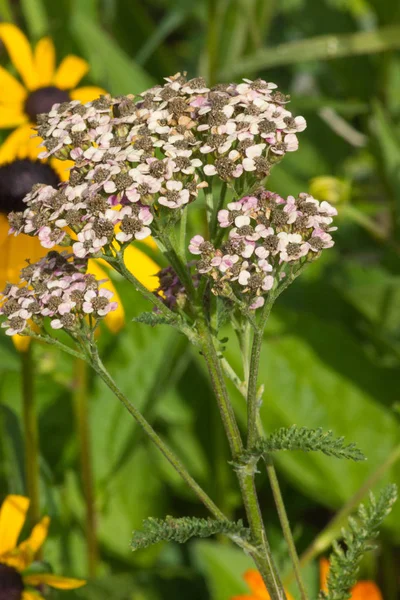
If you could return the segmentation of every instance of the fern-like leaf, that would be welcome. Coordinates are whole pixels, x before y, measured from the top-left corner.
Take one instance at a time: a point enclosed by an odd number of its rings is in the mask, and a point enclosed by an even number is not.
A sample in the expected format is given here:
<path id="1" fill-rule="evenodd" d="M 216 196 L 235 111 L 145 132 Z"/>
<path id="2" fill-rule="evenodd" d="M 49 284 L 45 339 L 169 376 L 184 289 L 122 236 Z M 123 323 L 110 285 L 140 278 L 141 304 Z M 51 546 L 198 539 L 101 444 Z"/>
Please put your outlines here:
<path id="1" fill-rule="evenodd" d="M 335 438 L 332 431 L 323 431 L 322 428 L 315 429 L 293 426 L 289 428 L 280 428 L 269 436 L 258 440 L 255 446 L 249 450 L 244 451 L 239 458 L 239 464 L 246 464 L 258 459 L 267 454 L 279 451 L 294 450 L 298 450 L 306 452 L 319 451 L 329 456 L 354 460 L 359 461 L 365 460 L 364 454 L 352 443 L 346 445 L 343 437 Z"/>
<path id="2" fill-rule="evenodd" d="M 174 325 L 178 322 L 178 318 L 168 317 L 164 315 L 159 314 L 155 312 L 144 312 L 139 315 L 132 320 L 135 322 L 141 323 L 149 325 L 153 327 L 157 325 Z"/>
<path id="3" fill-rule="evenodd" d="M 374 548 L 373 540 L 378 536 L 380 526 L 385 517 L 389 514 L 393 505 L 397 498 L 397 487 L 389 484 L 381 493 L 377 500 L 371 492 L 368 506 L 361 505 L 358 510 L 358 519 L 350 517 L 348 523 L 348 529 L 342 531 L 345 548 L 336 541 L 333 545 L 333 551 L 330 557 L 330 567 L 327 584 L 328 592 L 320 592 L 319 600 L 348 600 L 351 596 L 351 589 L 356 583 L 358 570 L 361 559 L 366 552 Z"/>
<path id="4" fill-rule="evenodd" d="M 180 543 L 184 543 L 192 537 L 208 537 L 217 534 L 225 534 L 231 536 L 237 536 L 246 541 L 250 540 L 250 530 L 244 526 L 242 521 L 234 522 L 226 520 L 221 520 L 193 518 L 189 517 L 175 518 L 168 516 L 164 519 L 150 518 L 144 520 L 142 529 L 133 532 L 133 536 L 131 544 L 133 550 L 143 549 L 162 541 L 172 541 Z"/>

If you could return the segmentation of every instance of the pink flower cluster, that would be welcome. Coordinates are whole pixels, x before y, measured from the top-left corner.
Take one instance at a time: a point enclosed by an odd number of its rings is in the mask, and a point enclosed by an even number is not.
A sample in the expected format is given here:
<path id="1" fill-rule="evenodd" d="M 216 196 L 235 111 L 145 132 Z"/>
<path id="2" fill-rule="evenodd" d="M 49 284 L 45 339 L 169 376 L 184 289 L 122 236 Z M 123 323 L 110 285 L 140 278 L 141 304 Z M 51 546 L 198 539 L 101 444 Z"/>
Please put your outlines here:
<path id="1" fill-rule="evenodd" d="M 264 305 L 264 296 L 286 275 L 285 268 L 290 264 L 314 259 L 323 249 L 332 247 L 334 243 L 330 232 L 337 228 L 330 226 L 337 211 L 327 202 L 320 202 L 304 192 L 297 198 L 290 196 L 285 200 L 278 195 L 261 189 L 252 196 L 247 196 L 230 204 L 218 213 L 219 226 L 230 231 L 220 248 L 215 248 L 212 243 L 197 235 L 192 238 L 189 247 L 190 253 L 201 256 L 196 267 L 199 274 L 206 274 L 213 282 L 213 291 L 218 295 L 229 296 L 233 293 L 240 299 L 246 301 L 252 310 Z"/>
<path id="2" fill-rule="evenodd" d="M 80 328 L 82 318 L 90 315 L 93 326 L 110 312 L 117 308 L 117 303 L 111 300 L 113 293 L 99 286 L 105 281 L 98 281 L 93 275 L 85 273 L 86 267 L 86 261 L 80 262 L 74 259 L 73 255 L 51 251 L 48 255 L 36 263 L 27 265 L 21 272 L 19 285 L 8 284 L 5 290 L 0 295 L 0 314 L 7 318 L 2 324 L 8 336 L 26 332 L 29 333 L 31 321 L 40 326 L 46 317 L 50 318 L 50 324 L 53 329 L 59 329 L 63 328 L 70 331 Z"/>
<path id="3" fill-rule="evenodd" d="M 200 189 L 208 186 L 212 177 L 233 182 L 244 174 L 249 187 L 268 174 L 271 166 L 286 153 L 298 149 L 297 133 L 307 127 L 303 117 L 293 117 L 286 107 L 288 98 L 276 90 L 276 85 L 261 80 L 207 87 L 202 77 L 187 81 L 183 75 L 167 78 L 164 86 L 157 86 L 136 97 L 130 96 L 115 98 L 105 96 L 84 105 L 76 101 L 54 105 L 50 113 L 38 116 L 38 131 L 46 148 L 40 158 L 56 157 L 75 161 L 68 180 L 57 189 L 47 186 L 38 187 L 26 197 L 27 208 L 23 214 L 10 214 L 11 232 L 38 236 L 44 248 L 52 248 L 61 243 L 67 245 L 70 241 L 65 229 L 74 233 L 73 253 L 78 257 L 87 257 L 154 234 L 175 217 L 174 213 L 196 199 Z"/>

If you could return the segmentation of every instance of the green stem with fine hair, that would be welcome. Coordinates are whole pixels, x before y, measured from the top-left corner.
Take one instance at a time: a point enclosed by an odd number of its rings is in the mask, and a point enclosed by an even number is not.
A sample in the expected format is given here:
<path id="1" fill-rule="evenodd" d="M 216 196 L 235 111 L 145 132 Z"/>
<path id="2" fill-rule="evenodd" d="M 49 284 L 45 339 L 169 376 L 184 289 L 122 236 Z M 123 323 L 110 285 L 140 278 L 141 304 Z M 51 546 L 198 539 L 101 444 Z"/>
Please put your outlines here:
<path id="1" fill-rule="evenodd" d="M 74 406 L 79 443 L 79 450 L 81 469 L 81 473 L 86 509 L 86 528 L 87 560 L 89 577 L 95 577 L 97 569 L 99 552 L 98 547 L 95 502 L 95 493 L 90 438 L 89 400 L 87 363 L 81 359 L 76 359 L 74 363 L 74 387 L 73 394 Z"/>
<path id="2" fill-rule="evenodd" d="M 93 352 L 91 356 L 91 365 L 96 372 L 142 428 L 152 442 L 154 443 L 191 489 L 213 515 L 217 519 L 225 520 L 227 518 L 218 507 L 192 477 L 176 455 L 160 437 L 140 412 L 128 399 L 118 387 L 104 366 L 97 352 L 97 347 L 92 347 Z"/>
<path id="3" fill-rule="evenodd" d="M 40 519 L 40 487 L 39 464 L 39 439 L 34 387 L 34 362 L 32 348 L 33 344 L 30 344 L 28 349 L 20 353 L 21 363 L 22 394 L 23 398 L 23 416 L 25 448 L 25 461 L 26 483 L 27 494 L 30 500 L 30 513 L 31 523 L 36 524 Z"/>
<path id="4" fill-rule="evenodd" d="M 266 534 L 258 501 L 254 479 L 254 473 L 239 469 L 237 473 L 246 512 L 254 542 L 259 550 L 255 552 L 250 553 L 264 581 L 272 600 L 284 600 L 286 596 L 274 563 Z M 209 373 L 232 454 L 234 461 L 243 449 L 243 444 L 228 394 L 220 362 L 213 342 L 212 335 L 205 322 L 199 322 L 198 329 L 202 351 Z"/>

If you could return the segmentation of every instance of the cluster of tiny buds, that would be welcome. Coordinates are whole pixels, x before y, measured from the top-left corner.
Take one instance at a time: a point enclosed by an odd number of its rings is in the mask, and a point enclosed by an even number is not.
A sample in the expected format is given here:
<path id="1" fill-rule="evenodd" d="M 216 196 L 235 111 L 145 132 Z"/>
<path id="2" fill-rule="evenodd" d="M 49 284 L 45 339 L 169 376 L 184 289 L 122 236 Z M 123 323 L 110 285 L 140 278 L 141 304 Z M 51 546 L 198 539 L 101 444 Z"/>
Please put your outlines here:
<path id="1" fill-rule="evenodd" d="M 60 244 L 68 245 L 70 241 L 66 229 L 74 238 L 73 253 L 80 258 L 108 251 L 109 247 L 127 244 L 136 239 L 142 240 L 175 218 L 180 209 L 196 199 L 200 189 L 209 186 L 214 176 L 233 185 L 238 178 L 244 177 L 248 189 L 267 176 L 273 164 L 298 147 L 297 133 L 307 127 L 303 117 L 293 117 L 286 107 L 288 98 L 276 90 L 276 85 L 262 80 L 246 80 L 239 84 L 222 84 L 209 88 L 201 77 L 187 81 L 181 73 L 166 79 L 164 86 L 157 86 L 139 95 L 114 98 L 105 96 L 84 105 L 76 101 L 54 105 L 50 113 L 40 115 L 37 129 L 47 150 L 42 153 L 41 158 L 54 157 L 75 161 L 68 180 L 57 189 L 47 186 L 36 187 L 26 198 L 27 207 L 23 214 L 10 214 L 11 232 L 38 236 L 43 246 L 50 249 Z"/>
<path id="2" fill-rule="evenodd" d="M 8 284 L 5 289 L 0 295 L 0 314 L 7 319 L 1 325 L 6 328 L 6 334 L 11 336 L 17 334 L 29 334 L 34 326 L 41 327 L 45 318 L 50 318 L 50 324 L 53 329 L 64 329 L 72 332 L 81 328 L 82 321 L 86 316 L 93 328 L 97 325 L 98 321 L 117 308 L 117 303 L 112 301 L 112 292 L 100 286 L 106 281 L 98 281 L 93 275 L 86 273 L 86 261 L 77 261 L 72 254 L 62 253 L 51 251 L 46 256 L 36 263 L 27 265 L 21 272 L 19 285 Z"/>
<path id="3" fill-rule="evenodd" d="M 217 295 L 229 297 L 233 294 L 253 309 L 263 306 L 265 302 L 264 296 L 287 275 L 287 266 L 316 259 L 323 249 L 332 247 L 334 243 L 330 233 L 337 228 L 330 226 L 337 211 L 327 201 L 321 203 L 308 194 L 302 193 L 297 197 L 289 196 L 286 200 L 276 194 L 261 189 L 253 195 L 228 204 L 227 209 L 220 210 L 218 214 L 219 227 L 228 229 L 229 233 L 218 249 L 200 235 L 194 236 L 190 242 L 189 249 L 192 254 L 200 257 L 195 267 L 199 274 L 208 276 L 212 282 L 212 291 Z"/>

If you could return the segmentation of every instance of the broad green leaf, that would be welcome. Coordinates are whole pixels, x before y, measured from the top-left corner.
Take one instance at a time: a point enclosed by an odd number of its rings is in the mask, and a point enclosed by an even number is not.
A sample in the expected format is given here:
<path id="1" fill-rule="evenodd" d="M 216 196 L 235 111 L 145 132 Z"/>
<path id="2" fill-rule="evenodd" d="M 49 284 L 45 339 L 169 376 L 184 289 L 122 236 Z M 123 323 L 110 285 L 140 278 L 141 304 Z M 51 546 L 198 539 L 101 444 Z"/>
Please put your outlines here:
<path id="1" fill-rule="evenodd" d="M 233 596 L 243 594 L 249 591 L 243 579 L 243 574 L 250 568 L 255 568 L 252 560 L 239 549 L 228 545 L 222 545 L 216 542 L 210 541 L 200 541 L 192 543 L 191 550 L 198 567 L 206 579 L 211 598 L 213 600 L 230 600 Z"/>
<path id="2" fill-rule="evenodd" d="M 277 46 L 260 50 L 228 66 L 221 72 L 220 77 L 225 81 L 243 73 L 247 74 L 274 67 L 310 61 L 327 60 L 343 57 L 377 53 L 400 48 L 400 26 L 394 25 L 374 31 L 360 32 L 349 34 L 327 35 L 299 41 L 283 43 Z"/>
<path id="3" fill-rule="evenodd" d="M 30 35 L 33 40 L 36 40 L 49 32 L 49 24 L 46 9 L 42 0 L 21 0 L 21 6 Z"/>
<path id="4" fill-rule="evenodd" d="M 75 11 L 71 19 L 71 30 L 84 55 L 89 61 L 93 70 L 93 76 L 102 83 L 113 95 L 135 93 L 139 93 L 152 86 L 153 82 L 150 76 L 124 52 L 110 35 L 80 11 Z"/>

